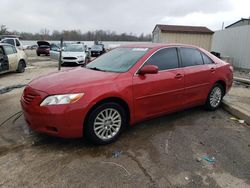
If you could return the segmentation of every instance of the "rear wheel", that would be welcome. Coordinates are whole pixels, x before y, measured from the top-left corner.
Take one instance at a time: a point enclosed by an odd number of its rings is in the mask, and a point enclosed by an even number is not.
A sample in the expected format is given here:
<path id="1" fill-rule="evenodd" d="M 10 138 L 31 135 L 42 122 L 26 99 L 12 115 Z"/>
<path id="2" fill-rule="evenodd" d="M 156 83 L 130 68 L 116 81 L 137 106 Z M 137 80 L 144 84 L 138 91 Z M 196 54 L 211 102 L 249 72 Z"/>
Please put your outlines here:
<path id="1" fill-rule="evenodd" d="M 18 64 L 17 72 L 19 73 L 23 73 L 25 70 L 25 62 L 22 60 L 20 60 Z"/>
<path id="2" fill-rule="evenodd" d="M 93 143 L 96 144 L 108 144 L 116 140 L 122 131 L 127 121 L 126 119 L 126 115 L 125 110 L 118 104 L 113 102 L 109 102 L 100 105 L 95 108 L 90 114 L 85 124 L 84 134 L 87 138 L 89 140 Z"/>
<path id="3" fill-rule="evenodd" d="M 225 92 L 223 87 L 222 85 L 217 83 L 217 84 L 214 85 L 209 94 L 207 98 L 206 105 L 205 103 L 205 108 L 212 111 L 218 109 L 221 104 L 222 98 L 223 100 L 224 92 Z"/>

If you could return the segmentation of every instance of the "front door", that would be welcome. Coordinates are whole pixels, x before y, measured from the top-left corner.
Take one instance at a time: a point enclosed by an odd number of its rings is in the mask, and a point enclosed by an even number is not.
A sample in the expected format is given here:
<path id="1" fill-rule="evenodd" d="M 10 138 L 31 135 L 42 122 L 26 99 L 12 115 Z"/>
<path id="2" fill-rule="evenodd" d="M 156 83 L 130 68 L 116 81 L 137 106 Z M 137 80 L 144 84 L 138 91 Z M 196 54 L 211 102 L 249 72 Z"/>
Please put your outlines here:
<path id="1" fill-rule="evenodd" d="M 4 49 L 6 56 L 7 54 L 9 66 L 9 70 L 14 71 L 17 69 L 18 65 L 19 61 L 18 63 L 18 58 L 17 51 L 14 46 L 8 45 L 4 45 Z"/>
<path id="2" fill-rule="evenodd" d="M 9 70 L 9 67 L 8 58 L 5 54 L 4 50 L 2 46 L 0 46 L 0 72 Z"/>
<path id="3" fill-rule="evenodd" d="M 134 99 L 135 115 L 136 121 L 149 117 L 162 114 L 171 111 L 173 111 L 181 107 L 184 89 L 184 74 L 182 68 L 179 68 L 179 63 L 178 56 L 176 48 L 165 48 L 158 51 L 153 55 L 149 58 L 143 66 L 148 65 L 154 65 L 159 68 L 159 72 L 156 74 L 148 74 L 144 75 L 136 74 L 133 78 L 133 93 Z"/>

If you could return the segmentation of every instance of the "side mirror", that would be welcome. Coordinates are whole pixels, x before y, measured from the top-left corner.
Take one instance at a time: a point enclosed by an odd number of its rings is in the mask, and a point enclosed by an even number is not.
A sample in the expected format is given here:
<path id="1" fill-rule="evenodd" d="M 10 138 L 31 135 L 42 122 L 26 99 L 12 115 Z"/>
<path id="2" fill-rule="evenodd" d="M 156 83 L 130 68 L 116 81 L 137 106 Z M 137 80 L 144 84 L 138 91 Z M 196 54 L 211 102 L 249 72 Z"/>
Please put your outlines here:
<path id="1" fill-rule="evenodd" d="M 138 73 L 141 75 L 150 74 L 157 74 L 158 72 L 158 67 L 154 65 L 148 65 L 144 66 L 140 69 Z"/>

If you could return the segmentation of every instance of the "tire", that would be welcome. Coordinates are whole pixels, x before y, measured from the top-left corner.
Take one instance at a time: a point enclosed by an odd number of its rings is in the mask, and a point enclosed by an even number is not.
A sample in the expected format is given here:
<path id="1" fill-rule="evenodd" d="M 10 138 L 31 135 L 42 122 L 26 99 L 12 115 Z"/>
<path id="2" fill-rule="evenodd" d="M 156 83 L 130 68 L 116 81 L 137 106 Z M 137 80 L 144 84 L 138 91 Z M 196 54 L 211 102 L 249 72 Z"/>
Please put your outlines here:
<path id="1" fill-rule="evenodd" d="M 25 70 L 25 62 L 22 60 L 20 60 L 18 64 L 17 72 L 19 73 L 23 73 Z"/>
<path id="2" fill-rule="evenodd" d="M 113 142 L 117 139 L 127 123 L 126 113 L 123 107 L 117 103 L 112 102 L 108 102 L 100 105 L 96 107 L 93 111 L 91 111 L 88 117 L 85 122 L 84 132 L 84 136 L 90 141 L 94 144 L 101 145 L 108 144 Z M 111 117 L 109 116 L 113 116 L 113 118 Z"/>
<path id="3" fill-rule="evenodd" d="M 213 111 L 219 108 L 225 92 L 223 86 L 220 84 L 216 83 L 212 88 L 208 95 L 207 100 L 205 106 L 206 109 L 210 111 Z"/>
<path id="4" fill-rule="evenodd" d="M 38 54 L 37 52 L 37 56 L 40 56 L 39 52 Z"/>

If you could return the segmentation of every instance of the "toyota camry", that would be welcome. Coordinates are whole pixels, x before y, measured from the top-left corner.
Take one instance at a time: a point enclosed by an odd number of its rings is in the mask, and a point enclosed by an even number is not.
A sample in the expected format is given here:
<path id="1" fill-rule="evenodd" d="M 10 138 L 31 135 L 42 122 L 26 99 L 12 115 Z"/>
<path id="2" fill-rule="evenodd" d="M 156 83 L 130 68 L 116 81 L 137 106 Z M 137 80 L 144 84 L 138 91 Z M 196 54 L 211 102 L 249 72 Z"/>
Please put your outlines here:
<path id="1" fill-rule="evenodd" d="M 225 62 L 203 49 L 195 46 L 176 44 L 144 44 L 142 45 L 132 45 L 119 47 L 97 58 L 84 67 L 79 67 L 69 70 L 62 71 L 43 76 L 30 82 L 25 89 L 21 98 L 21 103 L 25 119 L 29 127 L 35 131 L 55 136 L 67 138 L 85 137 L 94 143 L 99 144 L 106 144 L 112 142 L 117 139 L 126 126 L 131 126 L 140 121 L 152 118 L 195 106 L 204 105 L 207 110 L 216 110 L 220 105 L 223 97 L 229 90 L 232 85 L 232 68 L 229 64 Z"/>

